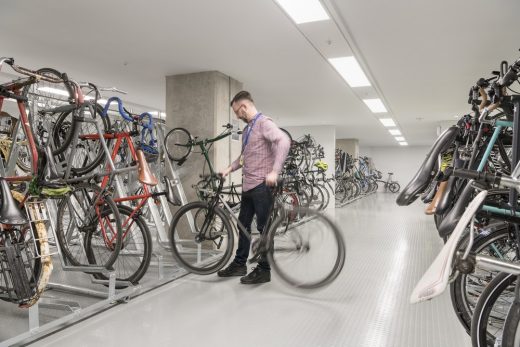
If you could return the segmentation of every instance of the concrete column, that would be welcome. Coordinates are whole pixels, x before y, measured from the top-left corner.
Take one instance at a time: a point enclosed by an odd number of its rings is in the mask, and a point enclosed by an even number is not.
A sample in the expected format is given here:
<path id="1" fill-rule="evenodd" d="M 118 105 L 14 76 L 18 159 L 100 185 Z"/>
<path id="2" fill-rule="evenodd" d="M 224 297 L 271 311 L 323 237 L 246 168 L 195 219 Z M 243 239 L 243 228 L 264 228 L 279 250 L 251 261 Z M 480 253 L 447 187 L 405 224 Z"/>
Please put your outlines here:
<path id="1" fill-rule="evenodd" d="M 354 158 L 358 158 L 359 154 L 359 143 L 358 139 L 337 139 L 336 142 L 336 147 L 340 149 L 353 156 Z"/>
<path id="2" fill-rule="evenodd" d="M 166 76 L 166 111 L 167 115 L 166 124 L 171 128 L 181 127 L 187 129 L 192 136 L 197 136 L 200 140 L 214 137 L 226 130 L 222 126 L 228 123 L 236 122 L 236 117 L 229 105 L 231 98 L 242 89 L 242 83 L 228 76 L 216 71 L 204 72 L 170 76 Z M 208 165 L 200 153 L 192 153 L 188 159 L 178 170 L 189 201 L 194 201 L 196 197 L 192 185 L 198 182 L 202 173 L 209 174 Z M 229 137 L 213 143 L 210 153 L 210 158 L 213 168 L 218 171 L 228 166 L 240 154 L 240 141 L 234 140 Z M 233 176 L 240 181 L 241 174 Z M 192 148 L 196 152 L 200 152 L 199 148 Z"/>

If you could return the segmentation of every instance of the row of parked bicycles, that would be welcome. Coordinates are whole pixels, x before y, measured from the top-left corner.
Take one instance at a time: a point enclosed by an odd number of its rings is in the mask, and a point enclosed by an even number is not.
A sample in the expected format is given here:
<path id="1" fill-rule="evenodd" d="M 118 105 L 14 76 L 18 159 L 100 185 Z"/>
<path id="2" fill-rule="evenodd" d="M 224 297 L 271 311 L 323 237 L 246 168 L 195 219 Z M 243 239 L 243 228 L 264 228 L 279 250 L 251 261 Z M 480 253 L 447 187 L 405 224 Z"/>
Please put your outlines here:
<path id="1" fill-rule="evenodd" d="M 517 279 L 519 274 L 520 211 L 518 207 L 518 193 L 520 189 L 519 139 L 520 129 L 520 96 L 511 86 L 517 82 L 520 75 L 520 60 L 510 65 L 505 61 L 501 62 L 498 70 L 492 72 L 490 77 L 481 78 L 470 88 L 468 100 L 472 112 L 461 117 L 458 122 L 439 136 L 415 176 L 398 196 L 396 203 L 405 207 L 420 197 L 426 205 L 425 213 L 433 215 L 439 235 L 445 241 L 445 245 L 412 293 L 411 299 L 413 303 L 435 298 L 449 287 L 454 311 L 462 325 L 471 336 L 473 346 L 520 346 L 520 283 Z"/>
<path id="2" fill-rule="evenodd" d="M 355 158 L 350 154 L 338 148 L 337 147 L 335 154 L 336 167 L 335 178 L 336 183 L 335 192 L 336 203 L 343 204 L 352 201 L 360 197 L 378 190 L 381 183 L 385 191 L 389 191 L 396 194 L 400 189 L 399 183 L 393 179 L 393 173 L 389 172 L 386 180 L 382 180 L 383 175 L 379 170 L 372 168 L 369 157 L 363 156 Z"/>
<path id="3" fill-rule="evenodd" d="M 50 68 L 30 69 L 17 65 L 13 58 L 0 58 L 0 68 L 8 66 L 22 77 L 0 84 L 0 112 L 6 100 L 16 102 L 18 114 L 12 115 L 4 111 L 0 115 L 0 177 L 0 298 L 26 308 L 36 303 L 48 284 L 53 267 L 53 257 L 60 256 L 65 265 L 90 274 L 97 282 L 107 285 L 111 272 L 116 276 L 116 289 L 138 284 L 149 268 L 154 248 L 158 245 L 171 251 L 178 264 L 192 272 L 202 274 L 214 273 L 225 266 L 231 255 L 240 223 L 232 223 L 239 203 L 240 185 L 224 186 L 224 180 L 215 173 L 208 153 L 212 143 L 233 134 L 232 126 L 226 125 L 223 133 L 213 139 L 199 139 L 180 127 L 165 132 L 149 112 L 135 114 L 126 109 L 119 97 L 114 96 L 104 99 L 102 93 L 117 93 L 117 88 L 101 88 L 92 83 L 75 81 L 66 74 Z M 297 141 L 292 141 L 291 153 L 284 169 L 283 179 L 274 193 L 276 197 L 263 237 L 252 234 L 255 258 L 265 253 L 283 281 L 300 288 L 315 288 L 328 284 L 339 275 L 345 261 L 345 246 L 339 227 L 321 212 L 328 204 L 324 163 L 314 166 L 314 159 L 323 157 L 323 151 L 309 135 Z M 164 169 L 170 164 L 182 165 L 197 149 L 204 155 L 209 171 L 195 187 L 199 201 L 188 203 L 180 198 L 178 185 Z M 150 219 L 157 228 L 164 223 L 169 230 L 166 238 L 150 230 Z M 165 216 L 171 211 L 175 212 L 170 220 Z M 313 263 L 321 265 L 316 268 L 308 267 Z"/>

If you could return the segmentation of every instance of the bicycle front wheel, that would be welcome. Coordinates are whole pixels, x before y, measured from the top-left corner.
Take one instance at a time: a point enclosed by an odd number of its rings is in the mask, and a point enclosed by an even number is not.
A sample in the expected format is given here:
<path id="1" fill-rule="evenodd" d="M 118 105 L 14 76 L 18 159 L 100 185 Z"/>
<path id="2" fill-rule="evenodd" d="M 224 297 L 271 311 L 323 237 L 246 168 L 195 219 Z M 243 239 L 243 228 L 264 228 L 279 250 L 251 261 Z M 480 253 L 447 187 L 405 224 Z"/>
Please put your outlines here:
<path id="1" fill-rule="evenodd" d="M 109 268 L 114 264 L 121 248 L 122 236 L 122 229 L 119 211 L 116 205 L 109 196 L 99 196 L 101 190 L 97 185 L 82 183 L 73 187 L 72 192 L 62 200 L 58 208 L 56 236 L 62 252 L 72 265 L 93 265 L 89 257 L 96 260 L 96 265 Z"/>
<path id="2" fill-rule="evenodd" d="M 270 265 L 283 281 L 292 286 L 304 289 L 313 289 L 322 287 L 329 284 L 340 274 L 345 262 L 346 249 L 340 229 L 327 217 L 323 214 L 310 209 L 305 209 L 306 218 L 299 222 L 294 223 L 287 228 L 279 228 L 280 224 L 286 221 L 286 216 L 290 211 L 281 214 L 269 228 L 268 235 L 270 242 L 269 251 L 267 255 Z M 301 210 L 296 214 L 302 214 Z"/>
<path id="3" fill-rule="evenodd" d="M 123 231 L 121 248 L 115 262 L 112 266 L 116 274 L 116 280 L 129 282 L 133 284 L 137 284 L 145 274 L 150 264 L 152 253 L 152 241 L 150 232 L 145 221 L 138 210 L 132 217 L 133 209 L 123 205 L 118 205 L 118 209 L 120 214 L 123 219 L 122 224 Z M 95 253 L 91 243 L 94 241 L 93 234 L 89 234 L 86 240 L 85 247 L 87 251 L 87 259 L 93 264 L 97 264 L 100 252 Z M 109 278 L 102 274 L 94 274 L 95 278 L 107 280 Z M 116 288 L 120 289 L 127 286 L 118 284 Z"/>
<path id="4" fill-rule="evenodd" d="M 178 162 L 184 159 L 190 154 L 191 150 L 191 135 L 186 129 L 182 128 L 175 128 L 167 133 L 164 141 L 166 152 L 169 158 L 174 161 Z"/>
<path id="5" fill-rule="evenodd" d="M 213 273 L 221 269 L 230 259 L 233 248 L 234 240 L 233 229 L 225 212 L 218 206 L 211 210 L 207 202 L 197 201 L 183 206 L 178 211 L 173 218 L 170 228 L 170 239 L 172 246 L 173 256 L 182 267 L 193 273 L 205 275 Z"/>

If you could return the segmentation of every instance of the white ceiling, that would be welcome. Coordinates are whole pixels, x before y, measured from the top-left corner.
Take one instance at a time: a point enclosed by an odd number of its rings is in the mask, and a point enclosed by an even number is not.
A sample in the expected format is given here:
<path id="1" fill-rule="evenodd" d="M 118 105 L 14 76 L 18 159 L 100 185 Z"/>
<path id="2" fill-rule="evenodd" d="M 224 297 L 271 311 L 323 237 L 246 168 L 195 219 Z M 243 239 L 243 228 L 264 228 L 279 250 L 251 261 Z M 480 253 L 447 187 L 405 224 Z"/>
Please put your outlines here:
<path id="1" fill-rule="evenodd" d="M 398 146 L 392 137 L 302 33 L 312 37 L 313 30 L 298 28 L 272 0 L 169 0 L 112 0 L 108 1 L 19 0 L 0 3 L 0 56 L 13 56 L 19 65 L 36 68 L 47 66 L 66 72 L 76 80 L 89 80 L 104 86 L 115 86 L 129 92 L 125 99 L 156 109 L 165 110 L 165 76 L 185 73 L 218 70 L 244 83 L 244 87 L 251 91 L 260 109 L 275 118 L 280 125 L 336 125 L 338 138 L 358 138 L 362 146 Z M 488 0 L 414 0 L 323 0 L 337 25 L 353 45 L 410 145 L 430 145 L 435 138 L 437 124 L 470 111 L 466 101 L 470 86 L 479 78 L 498 68 L 500 61 L 517 59 L 520 55 L 517 36 L 520 31 L 520 21 L 516 18 L 520 5 L 517 0 L 492 1 Z M 327 34 L 316 31 L 315 41 Z"/>

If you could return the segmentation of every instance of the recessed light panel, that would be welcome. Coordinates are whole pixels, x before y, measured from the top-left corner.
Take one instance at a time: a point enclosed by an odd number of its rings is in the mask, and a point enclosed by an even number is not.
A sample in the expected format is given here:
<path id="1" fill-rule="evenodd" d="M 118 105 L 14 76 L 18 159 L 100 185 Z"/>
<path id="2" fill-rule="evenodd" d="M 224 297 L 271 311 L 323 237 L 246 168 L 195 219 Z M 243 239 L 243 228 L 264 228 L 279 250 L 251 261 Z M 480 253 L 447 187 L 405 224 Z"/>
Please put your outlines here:
<path id="1" fill-rule="evenodd" d="M 392 135 L 396 136 L 401 135 L 401 134 L 400 130 L 396 129 L 391 129 L 390 128 L 389 133 Z"/>
<path id="2" fill-rule="evenodd" d="M 399 142 L 399 145 L 404 146 L 408 146 L 408 143 L 406 142 Z"/>
<path id="3" fill-rule="evenodd" d="M 382 118 L 378 120 L 386 127 L 395 127 L 396 125 L 393 119 L 389 118 Z"/>
<path id="4" fill-rule="evenodd" d="M 386 107 L 384 105 L 381 100 L 382 99 L 376 98 L 374 99 L 363 99 L 363 101 L 369 108 L 373 113 L 386 113 L 387 111 Z"/>
<path id="5" fill-rule="evenodd" d="M 395 137 L 396 141 L 400 142 L 404 142 L 405 140 L 405 138 L 403 137 Z"/>
<path id="6" fill-rule="evenodd" d="M 276 0 L 279 4 L 285 11 L 293 20 L 297 24 L 326 20 L 330 19 L 330 18 L 325 10 L 319 0 Z"/>
<path id="7" fill-rule="evenodd" d="M 351 56 L 348 57 L 330 58 L 329 61 L 331 64 L 352 88 L 369 86 L 371 85 L 367 77 L 361 68 L 355 57 Z"/>

